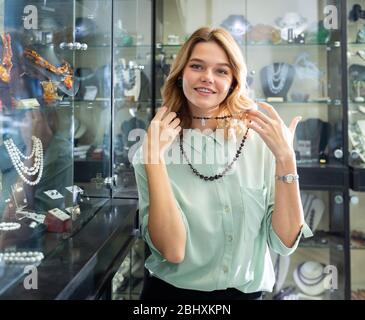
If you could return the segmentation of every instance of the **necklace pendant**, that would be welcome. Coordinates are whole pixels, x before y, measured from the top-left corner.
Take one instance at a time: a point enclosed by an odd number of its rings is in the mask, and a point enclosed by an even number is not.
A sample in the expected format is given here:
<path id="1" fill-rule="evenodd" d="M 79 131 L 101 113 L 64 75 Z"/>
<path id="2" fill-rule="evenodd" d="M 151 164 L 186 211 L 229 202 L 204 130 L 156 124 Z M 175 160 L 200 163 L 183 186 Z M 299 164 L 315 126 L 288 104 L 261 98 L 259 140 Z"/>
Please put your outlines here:
<path id="1" fill-rule="evenodd" d="M 201 120 L 201 125 L 204 126 L 206 125 L 206 121 L 203 117 Z"/>

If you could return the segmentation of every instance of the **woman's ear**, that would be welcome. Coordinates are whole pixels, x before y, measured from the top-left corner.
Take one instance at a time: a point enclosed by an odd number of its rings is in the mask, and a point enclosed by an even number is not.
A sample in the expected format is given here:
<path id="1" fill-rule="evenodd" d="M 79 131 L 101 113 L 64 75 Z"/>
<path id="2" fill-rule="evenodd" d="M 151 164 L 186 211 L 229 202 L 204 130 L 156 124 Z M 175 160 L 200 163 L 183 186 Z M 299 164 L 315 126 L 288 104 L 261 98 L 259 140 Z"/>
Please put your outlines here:
<path id="1" fill-rule="evenodd" d="M 183 80 L 182 77 L 179 77 L 176 82 L 177 87 L 182 88 L 183 84 Z"/>

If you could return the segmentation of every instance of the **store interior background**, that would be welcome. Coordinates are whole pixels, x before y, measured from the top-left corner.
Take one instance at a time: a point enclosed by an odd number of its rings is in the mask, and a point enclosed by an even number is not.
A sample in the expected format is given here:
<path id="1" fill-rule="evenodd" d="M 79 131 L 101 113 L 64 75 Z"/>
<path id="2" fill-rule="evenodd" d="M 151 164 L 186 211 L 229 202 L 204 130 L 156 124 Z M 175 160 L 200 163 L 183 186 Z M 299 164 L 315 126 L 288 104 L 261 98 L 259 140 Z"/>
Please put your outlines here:
<path id="1" fill-rule="evenodd" d="M 365 0 L 332 1 L 316 0 L 301 1 L 283 0 L 268 1 L 248 0 L 156 0 L 97 0 L 71 1 L 74 5 L 72 14 L 55 17 L 58 24 L 73 25 L 78 17 L 89 17 L 94 23 L 95 31 L 79 41 L 88 42 L 88 51 L 65 52 L 56 45 L 52 49 L 56 55 L 67 57 L 75 68 L 96 70 L 130 61 L 141 67 L 146 78 L 137 101 L 118 93 L 118 73 L 114 72 L 114 80 L 108 70 L 100 75 L 98 82 L 100 86 L 97 96 L 92 100 L 76 97 L 72 102 L 72 111 L 59 111 L 65 118 L 80 122 L 86 130 L 78 140 L 78 146 L 95 146 L 105 148 L 105 138 L 109 139 L 111 134 L 116 147 L 122 124 L 136 116 L 147 126 L 154 113 L 161 104 L 160 88 L 163 83 L 153 75 L 152 46 L 155 45 L 155 66 L 163 56 L 165 64 L 171 64 L 182 42 L 197 28 L 206 25 L 217 27 L 231 14 L 244 15 L 251 25 L 264 24 L 275 26 L 277 18 L 288 12 L 296 12 L 306 18 L 309 26 L 325 18 L 323 7 L 329 3 L 338 5 L 346 3 L 348 13 L 354 4 L 359 3 L 365 8 Z M 258 99 L 265 97 L 260 80 L 260 68 L 275 62 L 294 64 L 301 53 L 306 52 L 308 58 L 322 73 L 316 80 L 295 78 L 288 94 L 289 101 L 292 93 L 303 92 L 310 94 L 310 103 L 294 102 L 272 103 L 287 124 L 297 115 L 301 115 L 303 119 L 316 118 L 334 123 L 343 119 L 350 121 L 365 119 L 364 114 L 356 113 L 343 117 L 359 106 L 352 103 L 350 83 L 347 96 L 341 88 L 339 80 L 347 71 L 347 67 L 352 64 L 365 64 L 359 56 L 350 56 L 346 62 L 340 52 L 361 50 L 365 44 L 356 44 L 356 34 L 364 24 L 363 20 L 352 22 L 346 19 L 347 40 L 343 41 L 340 29 L 336 36 L 342 45 L 337 49 L 326 44 L 283 45 L 241 45 L 243 53 L 252 76 L 251 94 Z M 328 265 L 339 259 L 340 287 L 337 293 L 326 292 L 324 298 L 345 298 L 345 290 L 365 290 L 365 278 L 362 269 L 365 258 L 365 245 L 353 242 L 347 248 L 345 238 L 350 239 L 352 230 L 365 231 L 365 196 L 363 192 L 346 189 L 326 190 L 318 180 L 319 187 L 307 188 L 303 191 L 314 195 L 323 201 L 325 209 L 316 231 L 320 231 L 316 240 L 303 242 L 291 258 L 284 287 L 296 286 L 292 274 L 299 264 L 306 261 L 315 261 Z M 114 299 L 137 299 L 142 283 L 145 248 L 141 239 L 137 240 L 114 278 Z M 350 230 L 342 229 L 339 249 L 333 248 L 339 244 L 328 235 L 332 230 L 333 207 L 338 194 L 349 204 L 340 203 L 341 221 L 350 220 Z M 136 198 L 136 190 L 128 175 L 124 184 L 117 185 L 113 191 L 113 196 L 124 198 Z M 339 88 L 337 98 L 342 101 L 340 106 L 324 103 L 323 98 L 333 95 L 328 84 Z M 106 197 L 110 194 L 109 190 L 94 189 L 88 181 L 79 184 L 87 189 L 91 196 Z M 117 45 L 125 32 L 134 38 L 133 45 Z M 107 171 L 106 175 L 125 170 L 117 160 Z M 75 174 L 90 177 L 77 160 Z M 4 16 L 0 13 L 0 32 L 4 32 Z M 351 143 L 343 140 L 343 146 L 348 148 L 344 153 L 351 151 Z M 103 167 L 110 162 L 109 154 L 105 153 Z M 171 35 L 177 36 L 179 44 L 171 44 Z M 155 5 L 155 21 L 152 21 L 152 5 Z M 328 47 L 339 52 L 330 56 Z M 155 23 L 155 35 L 151 29 L 151 23 Z M 0 0 L 0 8 L 4 8 L 4 0 Z M 348 123 L 343 123 L 344 130 L 348 130 Z M 91 170 L 92 178 L 99 172 Z M 347 133 L 341 132 L 343 139 L 347 138 Z M 112 14 L 114 19 L 105 19 Z M 342 163 L 347 169 L 348 163 Z M 341 279 L 348 276 L 352 278 Z"/>

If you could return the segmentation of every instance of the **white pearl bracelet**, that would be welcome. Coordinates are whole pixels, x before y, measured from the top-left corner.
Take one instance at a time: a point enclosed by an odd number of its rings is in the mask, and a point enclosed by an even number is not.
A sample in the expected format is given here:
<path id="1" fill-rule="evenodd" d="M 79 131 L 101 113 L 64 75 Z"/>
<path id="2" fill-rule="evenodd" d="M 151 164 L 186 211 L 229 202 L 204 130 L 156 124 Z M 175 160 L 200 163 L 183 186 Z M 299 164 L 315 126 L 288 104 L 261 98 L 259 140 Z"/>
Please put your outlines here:
<path id="1" fill-rule="evenodd" d="M 40 262 L 44 257 L 43 253 L 38 251 L 34 251 L 36 252 L 16 252 L 4 253 L 0 253 L 0 262 L 2 259 L 6 263 L 19 263 L 23 264 Z"/>
<path id="2" fill-rule="evenodd" d="M 19 229 L 21 227 L 20 223 L 14 222 L 1 222 L 0 225 L 0 231 L 10 231 Z"/>

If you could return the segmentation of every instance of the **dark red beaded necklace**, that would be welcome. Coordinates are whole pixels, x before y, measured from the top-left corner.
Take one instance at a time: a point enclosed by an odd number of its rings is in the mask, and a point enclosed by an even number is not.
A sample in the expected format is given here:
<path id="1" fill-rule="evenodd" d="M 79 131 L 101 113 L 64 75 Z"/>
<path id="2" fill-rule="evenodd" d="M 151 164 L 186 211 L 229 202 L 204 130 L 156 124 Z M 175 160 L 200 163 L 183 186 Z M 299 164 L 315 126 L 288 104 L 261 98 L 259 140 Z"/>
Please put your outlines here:
<path id="1" fill-rule="evenodd" d="M 222 172 L 222 173 L 214 175 L 215 176 L 207 176 L 203 175 L 196 170 L 192 165 L 187 157 L 187 156 L 183 148 L 183 134 L 181 134 L 180 139 L 180 150 L 188 164 L 191 169 L 192 169 L 193 173 L 201 179 L 207 181 L 211 181 L 219 179 L 223 177 L 232 167 L 233 163 L 237 160 L 240 155 L 248 134 L 249 129 L 248 127 L 245 134 L 243 137 L 239 147 L 237 150 L 236 154 L 233 159 L 230 163 Z"/>

